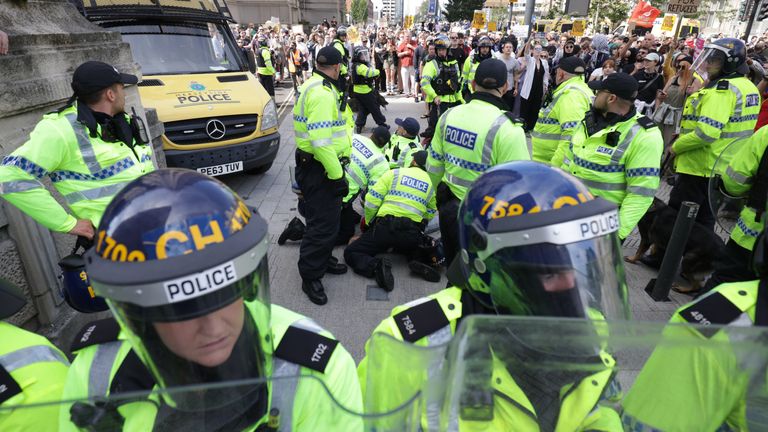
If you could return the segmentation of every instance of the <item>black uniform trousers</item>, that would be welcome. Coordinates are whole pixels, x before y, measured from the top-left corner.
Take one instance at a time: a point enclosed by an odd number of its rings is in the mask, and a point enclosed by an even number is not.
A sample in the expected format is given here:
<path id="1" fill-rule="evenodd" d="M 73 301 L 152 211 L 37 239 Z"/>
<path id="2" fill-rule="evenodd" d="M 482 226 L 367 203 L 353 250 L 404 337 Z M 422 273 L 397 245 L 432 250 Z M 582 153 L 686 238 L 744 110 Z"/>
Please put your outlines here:
<path id="1" fill-rule="evenodd" d="M 323 165 L 314 159 L 311 154 L 296 149 L 296 178 L 304 198 L 303 211 L 306 222 L 306 229 L 301 244 L 298 265 L 299 273 L 305 281 L 321 279 L 325 272 L 335 244 L 340 222 L 340 217 L 343 197 L 338 195 L 330 179 L 327 178 Z"/>
<path id="2" fill-rule="evenodd" d="M 438 186 L 436 196 L 437 205 L 439 217 L 439 224 L 446 262 L 446 266 L 450 266 L 453 260 L 459 251 L 459 237 L 458 214 L 459 208 L 461 201 L 457 198 L 446 184 L 441 182 Z"/>
<path id="3" fill-rule="evenodd" d="M 752 268 L 752 251 L 743 248 L 730 238 L 724 247 L 723 252 L 719 254 L 719 258 L 714 263 L 715 270 L 703 288 L 704 293 L 714 288 L 723 283 L 727 283 L 753 280 L 758 278 Z"/>
<path id="4" fill-rule="evenodd" d="M 668 205 L 675 210 L 679 210 L 683 201 L 691 201 L 699 204 L 699 207 L 696 222 L 710 230 L 714 230 L 715 220 L 710 208 L 708 194 L 709 182 L 709 178 L 680 173 L 679 172 L 675 185 L 670 193 Z"/>
<path id="5" fill-rule="evenodd" d="M 258 78 L 261 84 L 270 96 L 275 97 L 274 82 L 274 75 L 266 75 L 258 74 Z"/>
<path id="6" fill-rule="evenodd" d="M 359 101 L 359 110 L 357 113 L 355 122 L 356 126 L 361 127 L 365 126 L 369 113 L 377 125 L 382 126 L 386 124 L 386 117 L 381 113 L 381 108 L 377 100 L 376 94 L 373 91 L 366 94 L 362 94 L 354 93 L 354 98 Z"/>
<path id="7" fill-rule="evenodd" d="M 440 116 L 446 111 L 450 108 L 457 106 L 461 104 L 461 102 L 451 102 L 441 101 L 441 105 L 437 105 L 433 103 L 429 103 L 429 109 L 428 127 L 422 135 L 423 136 L 428 138 L 432 138 L 434 134 L 436 125 Z"/>
<path id="8" fill-rule="evenodd" d="M 350 202 L 342 204 L 342 209 L 340 215 L 340 224 L 338 233 L 336 239 L 336 245 L 346 245 L 355 234 L 357 225 L 359 224 L 362 216 L 354 210 L 352 203 L 354 200 L 353 198 Z"/>
<path id="9" fill-rule="evenodd" d="M 344 252 L 344 260 L 356 273 L 370 278 L 374 277 L 375 268 L 378 261 L 377 254 L 384 253 L 391 249 L 395 252 L 405 254 L 410 260 L 417 260 L 421 262 L 430 263 L 426 256 L 428 251 L 423 248 L 425 235 L 419 224 L 408 218 L 388 215 L 381 217 L 377 217 L 372 226 L 346 248 Z"/>

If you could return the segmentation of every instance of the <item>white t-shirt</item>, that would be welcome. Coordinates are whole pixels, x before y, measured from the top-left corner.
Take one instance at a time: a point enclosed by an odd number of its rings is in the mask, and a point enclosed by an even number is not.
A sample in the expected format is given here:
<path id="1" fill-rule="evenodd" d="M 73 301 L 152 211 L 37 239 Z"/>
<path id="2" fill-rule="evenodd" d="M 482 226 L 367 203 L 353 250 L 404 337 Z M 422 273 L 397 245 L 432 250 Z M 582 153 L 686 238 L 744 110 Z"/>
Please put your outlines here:
<path id="1" fill-rule="evenodd" d="M 520 68 L 520 64 L 516 58 L 512 55 L 506 60 L 503 55 L 500 54 L 495 56 L 498 59 L 505 63 L 507 70 L 508 75 L 507 79 L 508 87 L 510 90 L 514 88 L 514 76 L 516 72 L 519 72 Z"/>
<path id="2" fill-rule="evenodd" d="M 603 68 L 597 68 L 591 73 L 590 77 L 590 81 L 594 79 L 597 80 L 601 80 L 604 74 Z"/>

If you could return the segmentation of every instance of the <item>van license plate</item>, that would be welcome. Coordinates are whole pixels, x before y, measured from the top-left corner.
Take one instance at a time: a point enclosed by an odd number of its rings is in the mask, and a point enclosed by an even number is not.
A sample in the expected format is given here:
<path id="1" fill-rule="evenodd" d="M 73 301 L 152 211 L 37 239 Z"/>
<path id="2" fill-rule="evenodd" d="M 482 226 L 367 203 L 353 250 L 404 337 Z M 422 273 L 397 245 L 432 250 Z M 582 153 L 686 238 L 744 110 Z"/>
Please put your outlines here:
<path id="1" fill-rule="evenodd" d="M 220 165 L 205 167 L 197 168 L 197 171 L 205 174 L 211 176 L 217 176 L 232 173 L 243 171 L 243 162 L 241 161 L 234 162 Z"/>

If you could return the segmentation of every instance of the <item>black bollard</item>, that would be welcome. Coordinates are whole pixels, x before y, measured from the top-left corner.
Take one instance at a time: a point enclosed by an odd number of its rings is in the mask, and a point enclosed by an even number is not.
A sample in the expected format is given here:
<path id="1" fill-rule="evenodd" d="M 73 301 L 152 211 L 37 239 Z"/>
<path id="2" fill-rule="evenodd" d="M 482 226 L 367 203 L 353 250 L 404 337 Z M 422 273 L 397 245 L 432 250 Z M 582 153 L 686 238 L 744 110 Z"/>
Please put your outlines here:
<path id="1" fill-rule="evenodd" d="M 644 290 L 656 301 L 669 301 L 668 295 L 672 285 L 677 275 L 682 256 L 685 250 L 688 238 L 694 225 L 699 208 L 699 204 L 685 200 L 681 205 L 673 229 L 657 278 L 651 280 Z"/>

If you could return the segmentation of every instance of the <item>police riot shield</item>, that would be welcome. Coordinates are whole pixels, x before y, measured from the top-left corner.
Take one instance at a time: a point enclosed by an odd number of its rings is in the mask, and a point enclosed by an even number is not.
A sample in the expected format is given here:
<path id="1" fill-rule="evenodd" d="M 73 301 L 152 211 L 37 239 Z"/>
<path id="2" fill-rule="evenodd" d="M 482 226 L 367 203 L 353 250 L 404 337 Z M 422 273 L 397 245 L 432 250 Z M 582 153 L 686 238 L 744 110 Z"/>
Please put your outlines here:
<path id="1" fill-rule="evenodd" d="M 746 197 L 740 196 L 733 196 L 726 191 L 722 180 L 725 176 L 733 176 L 733 172 L 729 169 L 729 165 L 733 158 L 745 145 L 747 141 L 742 139 L 734 141 L 726 147 L 718 157 L 714 164 L 712 172 L 709 179 L 708 192 L 708 197 L 710 209 L 718 224 L 726 233 L 730 234 L 737 222 L 738 216 L 746 201 Z"/>
<path id="2" fill-rule="evenodd" d="M 73 399 L 28 405 L 0 405 L 0 425 L 15 425 L 18 430 L 107 431 L 272 431 L 314 432 L 321 431 L 349 431 L 353 432 L 380 431 L 417 431 L 420 402 L 418 395 L 387 412 L 363 414 L 356 377 L 351 377 L 351 381 L 326 383 L 314 375 L 293 376 L 175 388 L 150 392 L 127 392 L 104 397 Z M 206 392 L 222 390 L 245 396 L 238 401 L 213 407 L 201 407 L 193 411 L 184 411 L 173 408 L 174 399 L 190 399 Z M 89 383 L 81 383 L 80 387 L 87 391 Z"/>
<path id="3" fill-rule="evenodd" d="M 768 430 L 767 368 L 768 362 L 768 329 L 749 326 L 749 319 L 744 313 L 730 326 L 675 324 L 635 321 L 612 322 L 597 320 L 486 316 L 465 317 L 450 346 L 440 430 L 501 430 L 508 431 L 549 430 L 662 430 L 667 431 Z M 684 315 L 704 324 L 721 311 L 688 308 Z"/>

